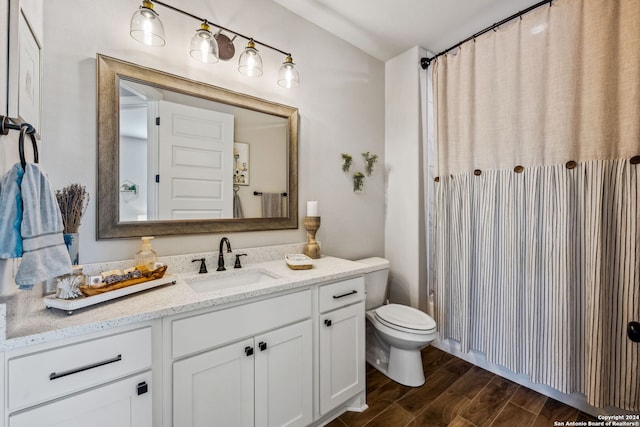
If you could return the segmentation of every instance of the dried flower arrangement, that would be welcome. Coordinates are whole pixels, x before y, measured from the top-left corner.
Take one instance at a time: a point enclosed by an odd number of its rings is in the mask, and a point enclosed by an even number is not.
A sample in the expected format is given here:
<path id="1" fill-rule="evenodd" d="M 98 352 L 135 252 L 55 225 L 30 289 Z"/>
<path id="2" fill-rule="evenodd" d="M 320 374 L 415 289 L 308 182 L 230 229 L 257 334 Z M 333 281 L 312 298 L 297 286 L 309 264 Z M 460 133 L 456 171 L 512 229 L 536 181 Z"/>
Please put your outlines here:
<path id="1" fill-rule="evenodd" d="M 77 184 L 71 184 L 60 190 L 56 190 L 55 194 L 61 213 L 64 228 L 63 233 L 77 233 L 79 228 L 82 217 L 85 212 L 89 202 L 89 194 L 84 186 Z"/>

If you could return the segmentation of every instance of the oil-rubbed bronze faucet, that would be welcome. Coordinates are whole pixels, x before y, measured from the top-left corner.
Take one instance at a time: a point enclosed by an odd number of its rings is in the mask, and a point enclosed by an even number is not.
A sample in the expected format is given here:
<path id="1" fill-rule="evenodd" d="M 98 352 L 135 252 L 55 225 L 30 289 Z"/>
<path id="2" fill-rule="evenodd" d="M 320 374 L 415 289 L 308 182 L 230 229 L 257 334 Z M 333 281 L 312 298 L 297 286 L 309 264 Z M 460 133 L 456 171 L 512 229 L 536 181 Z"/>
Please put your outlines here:
<path id="1" fill-rule="evenodd" d="M 224 265 L 223 246 L 223 245 L 226 241 L 227 251 L 229 253 L 233 252 L 232 251 L 229 239 L 227 237 L 223 237 L 220 241 L 219 248 L 219 254 L 217 271 L 225 271 L 226 269 Z"/>

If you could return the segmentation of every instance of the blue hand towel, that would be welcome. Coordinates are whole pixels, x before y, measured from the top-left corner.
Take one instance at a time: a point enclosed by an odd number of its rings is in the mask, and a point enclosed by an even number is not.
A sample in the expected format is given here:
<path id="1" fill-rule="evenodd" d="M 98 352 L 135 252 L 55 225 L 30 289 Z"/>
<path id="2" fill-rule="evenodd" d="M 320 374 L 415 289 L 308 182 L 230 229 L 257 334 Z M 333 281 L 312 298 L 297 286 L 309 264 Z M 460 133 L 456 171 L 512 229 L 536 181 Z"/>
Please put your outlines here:
<path id="1" fill-rule="evenodd" d="M 3 177 L 0 183 L 0 258 L 5 259 L 21 257 L 23 252 L 21 232 L 22 212 L 21 183 L 24 175 L 24 171 L 20 163 L 16 163 Z"/>
<path id="2" fill-rule="evenodd" d="M 21 289 L 31 289 L 35 283 L 70 273 L 72 269 L 70 258 L 63 239 L 63 224 L 58 204 L 45 173 L 35 164 L 26 164 L 21 186 L 23 213 L 21 229 L 23 252 L 23 257 L 16 275 L 16 282 Z"/>

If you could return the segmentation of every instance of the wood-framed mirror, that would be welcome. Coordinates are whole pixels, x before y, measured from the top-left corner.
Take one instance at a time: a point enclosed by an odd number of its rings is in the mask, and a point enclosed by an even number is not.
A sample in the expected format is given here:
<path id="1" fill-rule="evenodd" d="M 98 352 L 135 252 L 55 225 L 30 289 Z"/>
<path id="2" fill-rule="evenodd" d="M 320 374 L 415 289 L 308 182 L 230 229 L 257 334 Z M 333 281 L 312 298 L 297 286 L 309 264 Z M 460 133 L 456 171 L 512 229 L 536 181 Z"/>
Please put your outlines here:
<path id="1" fill-rule="evenodd" d="M 130 237 L 290 229 L 298 228 L 298 180 L 297 159 L 298 137 L 298 113 L 297 109 L 98 54 L 97 59 L 97 239 L 106 239 Z"/>

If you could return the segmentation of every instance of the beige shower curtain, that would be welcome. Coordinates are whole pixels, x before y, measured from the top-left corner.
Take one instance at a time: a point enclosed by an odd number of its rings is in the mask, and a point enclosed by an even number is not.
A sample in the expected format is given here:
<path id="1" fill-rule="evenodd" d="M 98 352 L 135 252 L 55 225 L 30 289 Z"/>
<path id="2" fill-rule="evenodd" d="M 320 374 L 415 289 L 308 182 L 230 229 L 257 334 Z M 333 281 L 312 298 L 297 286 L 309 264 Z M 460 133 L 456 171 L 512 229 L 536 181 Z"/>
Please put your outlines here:
<path id="1" fill-rule="evenodd" d="M 460 341 L 463 350 L 482 350 L 490 360 L 564 392 L 584 392 L 590 404 L 640 411 L 640 345 L 626 338 L 626 323 L 640 318 L 640 167 L 632 157 L 640 155 L 640 0 L 558 0 L 461 46 L 456 52 L 438 58 L 433 69 L 439 182 L 436 186 L 436 243 L 437 317 L 442 337 Z"/>

